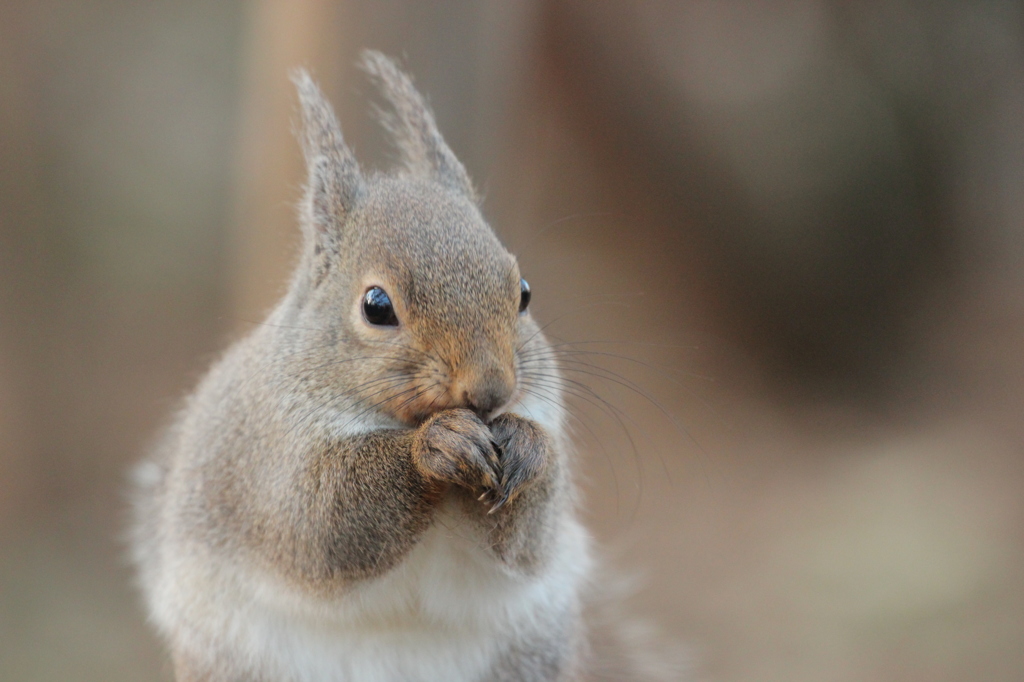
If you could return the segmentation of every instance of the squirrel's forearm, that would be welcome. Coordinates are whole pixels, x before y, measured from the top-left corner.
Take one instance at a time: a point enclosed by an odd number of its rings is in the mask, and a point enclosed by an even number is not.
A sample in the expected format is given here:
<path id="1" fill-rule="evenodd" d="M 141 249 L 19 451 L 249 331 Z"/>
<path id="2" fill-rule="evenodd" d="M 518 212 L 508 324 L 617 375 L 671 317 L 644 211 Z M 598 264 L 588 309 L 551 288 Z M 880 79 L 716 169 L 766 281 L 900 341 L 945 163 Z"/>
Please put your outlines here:
<path id="1" fill-rule="evenodd" d="M 331 584 L 376 576 L 392 568 L 414 545 L 431 520 L 437 494 L 414 466 L 410 453 L 413 431 L 383 430 L 324 445 L 309 456 L 288 503 L 291 512 L 278 521 L 276 533 L 287 556 L 281 557 L 304 582 L 327 586 Z"/>
<path id="2" fill-rule="evenodd" d="M 495 513 L 482 516 L 480 520 L 486 529 L 490 548 L 500 560 L 511 567 L 529 574 L 539 568 L 550 554 L 557 534 L 556 525 L 562 514 L 558 507 L 567 503 L 566 483 L 563 476 L 562 463 L 554 459 L 545 469 L 517 498 Z"/>
<path id="3" fill-rule="evenodd" d="M 540 425 L 533 421 L 511 413 L 506 413 L 495 420 L 491 426 L 494 437 L 502 449 L 503 481 L 513 496 L 507 503 L 487 514 L 473 513 L 487 534 L 488 545 L 497 558 L 510 567 L 528 573 L 539 568 L 549 554 L 558 532 L 558 523 L 571 501 L 563 454 L 555 446 L 553 441 Z"/>

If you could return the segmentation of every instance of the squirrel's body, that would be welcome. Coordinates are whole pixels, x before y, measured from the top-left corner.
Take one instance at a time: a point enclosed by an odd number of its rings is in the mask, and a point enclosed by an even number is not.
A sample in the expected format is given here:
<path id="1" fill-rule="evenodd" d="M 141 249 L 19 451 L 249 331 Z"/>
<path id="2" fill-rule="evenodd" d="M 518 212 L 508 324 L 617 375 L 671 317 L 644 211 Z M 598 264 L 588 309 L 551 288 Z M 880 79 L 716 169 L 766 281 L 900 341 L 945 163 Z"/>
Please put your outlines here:
<path id="1" fill-rule="evenodd" d="M 377 78 L 396 111 L 392 124 L 406 168 L 395 176 L 364 177 L 344 142 L 331 109 L 305 74 L 297 79 L 304 117 L 304 148 L 310 177 L 302 216 L 306 237 L 303 255 L 287 294 L 265 323 L 225 353 L 193 394 L 153 456 L 139 467 L 133 545 L 152 620 L 169 642 L 178 682 L 403 682 L 583 679 L 588 668 L 582 592 L 590 573 L 589 539 L 579 523 L 557 373 L 550 347 L 526 311 L 530 289 L 478 211 L 470 183 L 408 79 L 380 54 L 368 53 L 365 67 Z"/>
<path id="2" fill-rule="evenodd" d="M 304 445 L 396 426 L 374 417 L 307 404 L 302 395 L 283 396 L 279 404 L 267 404 L 256 388 L 269 368 L 254 360 L 263 337 L 288 331 L 275 314 L 257 333 L 229 352 L 198 389 L 155 457 L 138 469 L 143 523 L 136 530 L 136 546 L 154 620 L 172 642 L 180 680 L 287 680 L 320 681 L 550 679 L 523 675 L 495 676 L 492 669 L 517 647 L 537 648 L 541 658 L 559 659 L 574 654 L 565 635 L 578 630 L 579 588 L 589 569 L 588 539 L 572 514 L 559 515 L 542 571 L 534 571 L 503 563 L 489 546 L 488 533 L 460 507 L 480 502 L 452 495 L 439 502 L 432 519 L 396 566 L 371 579 L 309 582 L 281 570 L 248 546 L 237 509 L 216 509 L 240 487 L 248 489 L 253 518 L 276 497 L 273 488 L 292 489 L 282 481 L 304 475 L 301 467 L 267 465 L 263 476 L 242 477 L 230 455 L 240 454 L 220 419 L 245 415 L 249 423 L 244 442 L 258 447 L 244 452 L 248 461 L 290 455 L 278 449 L 277 439 L 288 438 L 297 461 Z M 562 416 L 540 400 L 521 406 L 551 427 L 557 427 Z M 196 515 L 195 524 L 179 528 L 174 519 Z M 271 507 L 264 512 L 268 518 L 280 513 Z"/>

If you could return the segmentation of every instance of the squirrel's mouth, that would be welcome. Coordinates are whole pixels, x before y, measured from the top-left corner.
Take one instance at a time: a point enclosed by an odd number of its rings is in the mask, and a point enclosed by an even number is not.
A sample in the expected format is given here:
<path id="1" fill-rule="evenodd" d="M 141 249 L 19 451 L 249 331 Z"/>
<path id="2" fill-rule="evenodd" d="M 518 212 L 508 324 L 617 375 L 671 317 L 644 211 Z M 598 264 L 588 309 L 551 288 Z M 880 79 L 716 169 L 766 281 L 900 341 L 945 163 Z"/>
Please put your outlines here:
<path id="1" fill-rule="evenodd" d="M 395 391 L 394 395 L 383 402 L 381 408 L 402 423 L 410 427 L 418 426 L 427 419 L 438 412 L 460 406 L 454 401 L 450 392 L 446 387 L 436 384 L 424 386 L 411 382 Z"/>
<path id="2" fill-rule="evenodd" d="M 384 401 L 381 408 L 403 424 L 413 428 L 418 426 L 435 414 L 448 409 L 463 408 L 475 411 L 483 422 L 489 423 L 503 412 L 514 400 L 508 399 L 484 404 L 479 407 L 472 402 L 472 398 L 464 390 L 460 400 L 453 393 L 451 388 L 437 384 L 422 386 L 411 382 L 397 390 L 393 396 Z"/>

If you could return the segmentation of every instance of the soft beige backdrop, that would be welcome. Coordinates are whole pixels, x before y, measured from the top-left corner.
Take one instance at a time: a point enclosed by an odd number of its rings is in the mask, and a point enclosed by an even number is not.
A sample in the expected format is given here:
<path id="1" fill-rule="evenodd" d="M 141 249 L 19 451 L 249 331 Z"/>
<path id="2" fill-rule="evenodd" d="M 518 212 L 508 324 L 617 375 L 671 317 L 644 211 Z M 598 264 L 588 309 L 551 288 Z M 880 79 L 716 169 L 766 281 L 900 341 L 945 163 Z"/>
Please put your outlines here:
<path id="1" fill-rule="evenodd" d="M 166 660 L 143 620 L 121 545 L 126 471 L 220 348 L 256 324 L 282 287 L 295 247 L 294 207 L 301 181 L 289 68 L 309 66 L 335 101 L 347 136 L 368 167 L 385 168 L 391 153 L 368 112 L 375 95 L 352 66 L 360 49 L 371 46 L 399 57 L 429 97 L 444 132 L 485 195 L 484 211 L 519 258 L 535 292 L 535 312 L 565 349 L 579 385 L 575 420 L 591 527 L 616 565 L 637 577 L 636 606 L 692 651 L 699 679 L 755 682 L 1024 680 L 1024 230 L 1024 7 L 1020 2 L 863 4 L 801 0 L 774 2 L 611 3 L 576 0 L 422 2 L 252 1 L 13 0 L 0 5 L 0 680 L 169 680 Z"/>

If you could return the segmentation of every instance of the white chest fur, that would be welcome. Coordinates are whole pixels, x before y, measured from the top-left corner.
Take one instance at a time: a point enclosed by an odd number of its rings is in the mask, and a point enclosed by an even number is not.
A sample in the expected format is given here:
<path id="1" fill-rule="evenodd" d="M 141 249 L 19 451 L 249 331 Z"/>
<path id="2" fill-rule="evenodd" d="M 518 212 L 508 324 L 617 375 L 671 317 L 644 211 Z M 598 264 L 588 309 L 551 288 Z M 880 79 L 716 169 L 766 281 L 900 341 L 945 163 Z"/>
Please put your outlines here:
<path id="1" fill-rule="evenodd" d="M 476 680 L 488 669 L 504 645 L 528 634 L 536 627 L 540 615 L 561 613 L 574 608 L 580 585 L 589 570 L 588 538 L 582 528 L 571 518 L 564 521 L 557 553 L 541 575 L 525 577 L 507 572 L 481 544 L 481 537 L 453 510 L 442 508 L 436 522 L 402 563 L 381 577 L 364 583 L 337 600 L 315 600 L 265 575 L 244 575 L 227 562 L 207 561 L 201 566 L 180 564 L 167 573 L 155 595 L 154 614 L 159 624 L 177 633 L 195 651 L 218 650 L 271 678 L 300 682 L 415 682 Z"/>

